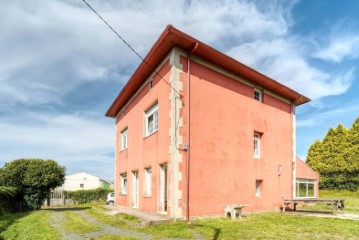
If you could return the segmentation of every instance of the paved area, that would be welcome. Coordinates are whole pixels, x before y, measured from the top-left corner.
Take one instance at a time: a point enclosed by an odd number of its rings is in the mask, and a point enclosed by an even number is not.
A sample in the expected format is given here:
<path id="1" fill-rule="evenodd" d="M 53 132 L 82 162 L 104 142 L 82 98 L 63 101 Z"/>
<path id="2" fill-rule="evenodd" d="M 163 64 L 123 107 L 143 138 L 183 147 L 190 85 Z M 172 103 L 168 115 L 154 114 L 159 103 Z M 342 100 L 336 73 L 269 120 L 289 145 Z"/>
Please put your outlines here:
<path id="1" fill-rule="evenodd" d="M 165 215 L 152 213 L 140 211 L 140 210 L 134 208 L 122 206 L 103 205 L 102 207 L 109 210 L 111 212 L 107 213 L 113 215 L 120 213 L 131 215 L 137 217 L 147 225 L 152 225 L 160 223 L 167 222 L 172 220 L 174 220 L 169 217 Z"/>
<path id="2" fill-rule="evenodd" d="M 355 220 L 359 221 L 359 214 L 353 213 L 349 213 L 343 212 L 345 213 L 338 212 L 335 216 L 335 214 L 328 213 L 324 213 L 305 211 L 292 211 L 290 212 L 286 212 L 286 213 L 302 215 L 320 217 L 325 218 L 329 218 L 348 219 Z"/>
<path id="3" fill-rule="evenodd" d="M 65 215 L 65 208 L 61 209 L 63 210 L 58 211 L 54 211 L 51 218 L 51 226 L 56 229 L 58 229 L 61 234 L 61 239 L 66 240 L 78 240 L 97 239 L 104 235 L 116 236 L 120 236 L 124 239 L 131 239 L 148 240 L 153 239 L 151 235 L 132 230 L 127 229 L 123 229 L 119 227 L 115 227 L 98 221 L 89 214 L 83 210 L 79 209 L 73 210 L 72 208 L 71 210 L 76 212 L 77 215 L 83 220 L 99 228 L 99 230 L 85 233 L 75 233 L 67 232 L 64 227 L 64 224 L 66 220 Z"/>

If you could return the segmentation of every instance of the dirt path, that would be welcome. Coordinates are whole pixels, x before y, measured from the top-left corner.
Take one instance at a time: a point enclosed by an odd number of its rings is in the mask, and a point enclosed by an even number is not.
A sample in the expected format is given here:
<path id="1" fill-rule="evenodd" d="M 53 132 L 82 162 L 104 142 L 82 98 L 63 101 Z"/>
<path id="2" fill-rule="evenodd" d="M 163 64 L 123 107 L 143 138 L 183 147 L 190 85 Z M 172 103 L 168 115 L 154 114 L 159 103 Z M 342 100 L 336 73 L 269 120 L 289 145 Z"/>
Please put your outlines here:
<path id="1" fill-rule="evenodd" d="M 152 237 L 143 233 L 126 229 L 122 229 L 118 227 L 114 227 L 110 225 L 99 222 L 94 217 L 87 213 L 82 210 L 75 210 L 76 214 L 78 214 L 80 218 L 87 222 L 93 225 L 101 228 L 101 230 L 93 232 L 80 234 L 72 233 L 67 232 L 64 227 L 64 221 L 66 221 L 65 215 L 64 216 L 65 210 L 53 211 L 51 218 L 51 227 L 58 229 L 61 234 L 61 239 L 68 240 L 78 240 L 91 239 L 95 239 L 104 235 L 114 235 L 126 237 L 132 237 L 138 239 L 152 239 Z"/>

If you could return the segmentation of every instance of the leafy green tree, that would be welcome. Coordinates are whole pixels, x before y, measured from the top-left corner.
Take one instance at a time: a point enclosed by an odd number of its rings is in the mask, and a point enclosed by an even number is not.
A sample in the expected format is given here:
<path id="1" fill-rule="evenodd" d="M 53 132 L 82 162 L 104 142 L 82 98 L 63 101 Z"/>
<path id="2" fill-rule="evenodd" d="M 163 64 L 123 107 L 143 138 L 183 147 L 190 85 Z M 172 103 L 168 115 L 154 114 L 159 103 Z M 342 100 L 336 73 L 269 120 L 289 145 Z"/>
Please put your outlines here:
<path id="1" fill-rule="evenodd" d="M 349 128 L 348 138 L 348 142 L 350 151 L 348 153 L 348 163 L 351 167 L 347 170 L 350 172 L 359 172 L 359 116 L 354 122 L 350 129 Z"/>
<path id="2" fill-rule="evenodd" d="M 330 128 L 323 140 L 324 141 L 317 140 L 310 146 L 307 158 L 307 164 L 320 174 L 320 187 L 326 189 L 343 189 L 356 190 L 359 185 L 359 118 L 357 118 L 352 127 L 348 131 L 341 123 L 335 128 Z"/>
<path id="3" fill-rule="evenodd" d="M 8 163 L 0 170 L 0 185 L 10 187 L 16 188 L 17 192 L 21 194 L 29 209 L 39 209 L 46 198 L 52 189 L 62 185 L 64 181 L 65 173 L 65 167 L 61 166 L 54 160 L 30 159 L 19 159 Z"/>

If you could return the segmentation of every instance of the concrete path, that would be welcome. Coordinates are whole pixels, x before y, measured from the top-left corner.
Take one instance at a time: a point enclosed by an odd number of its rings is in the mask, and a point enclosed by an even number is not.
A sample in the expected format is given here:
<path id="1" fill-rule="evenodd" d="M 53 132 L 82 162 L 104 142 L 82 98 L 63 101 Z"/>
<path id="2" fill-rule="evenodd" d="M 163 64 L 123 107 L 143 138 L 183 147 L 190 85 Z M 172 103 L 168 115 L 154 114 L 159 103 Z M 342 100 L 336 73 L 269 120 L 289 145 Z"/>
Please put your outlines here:
<path id="1" fill-rule="evenodd" d="M 300 215 L 311 216 L 326 218 L 331 218 L 346 219 L 355 220 L 359 221 L 359 214 L 355 213 L 348 213 L 344 212 L 344 213 L 339 212 L 335 215 L 336 214 L 326 213 L 320 213 L 305 211 L 292 211 L 290 212 L 285 212 L 287 213 Z"/>
<path id="2" fill-rule="evenodd" d="M 114 215 L 120 213 L 131 215 L 136 217 L 140 219 L 146 225 L 153 225 L 157 224 L 171 221 L 173 219 L 165 215 L 152 213 L 140 211 L 140 210 L 134 208 L 122 206 L 117 206 L 103 205 L 102 207 L 111 211 L 107 214 Z"/>
<path id="3" fill-rule="evenodd" d="M 66 220 L 65 213 L 65 208 L 61 211 L 54 211 L 51 217 L 50 221 L 52 227 L 59 230 L 62 240 L 78 240 L 97 239 L 104 235 L 113 236 L 120 236 L 124 239 L 128 238 L 128 239 L 151 240 L 152 238 L 151 234 L 142 233 L 138 231 L 126 229 L 121 229 L 123 228 L 116 227 L 97 221 L 94 217 L 87 213 L 83 210 L 79 209 L 74 211 L 81 219 L 95 226 L 99 227 L 100 229 L 92 232 L 82 233 L 72 233 L 65 230 L 64 225 Z"/>

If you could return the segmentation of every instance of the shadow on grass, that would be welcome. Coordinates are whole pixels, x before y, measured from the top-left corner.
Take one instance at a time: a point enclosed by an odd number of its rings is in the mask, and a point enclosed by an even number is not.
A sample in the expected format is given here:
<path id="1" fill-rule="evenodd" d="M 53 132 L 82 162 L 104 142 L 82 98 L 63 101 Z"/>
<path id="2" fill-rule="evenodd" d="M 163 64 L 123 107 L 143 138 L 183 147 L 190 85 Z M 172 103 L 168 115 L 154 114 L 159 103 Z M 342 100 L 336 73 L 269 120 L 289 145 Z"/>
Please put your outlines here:
<path id="1" fill-rule="evenodd" d="M 210 228 L 211 229 L 214 231 L 213 237 L 210 239 L 215 240 L 216 240 L 220 239 L 221 231 L 221 229 L 213 227 L 211 227 L 207 225 L 198 224 L 194 224 L 193 227 L 198 227 L 206 229 Z M 194 228 L 193 230 L 195 230 Z"/>
<path id="2" fill-rule="evenodd" d="M 31 212 L 29 211 L 25 211 L 27 212 L 9 213 L 7 213 L 3 215 L 0 215 L 0 236 L 0 240 L 4 240 L 3 236 L 1 236 L 1 234 L 7 230 L 7 228 L 20 219 L 26 216 Z"/>

